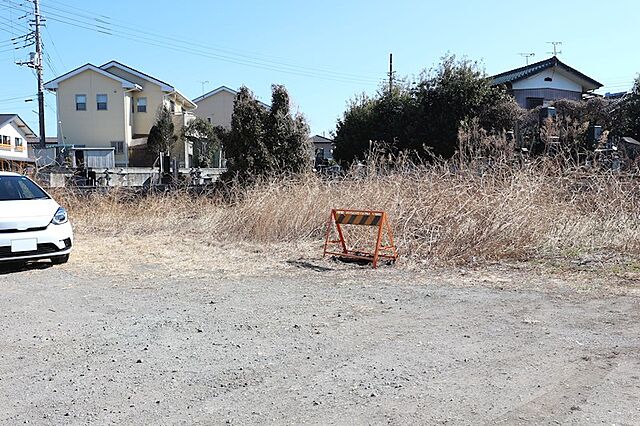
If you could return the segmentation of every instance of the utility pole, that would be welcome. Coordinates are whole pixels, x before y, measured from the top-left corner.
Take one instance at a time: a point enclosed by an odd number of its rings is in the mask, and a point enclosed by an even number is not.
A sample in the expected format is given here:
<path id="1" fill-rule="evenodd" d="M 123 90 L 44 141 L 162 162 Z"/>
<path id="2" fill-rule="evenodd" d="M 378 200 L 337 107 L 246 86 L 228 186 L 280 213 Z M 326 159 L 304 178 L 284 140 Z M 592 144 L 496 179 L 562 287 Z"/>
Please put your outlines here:
<path id="1" fill-rule="evenodd" d="M 394 77 L 393 70 L 393 55 L 391 52 L 389 55 L 389 94 L 392 95 L 393 89 L 393 75 Z"/>
<path id="2" fill-rule="evenodd" d="M 535 56 L 535 53 L 531 52 L 533 53 L 520 53 L 518 54 L 526 59 L 526 65 L 529 65 L 529 58 Z"/>
<path id="3" fill-rule="evenodd" d="M 39 0 L 34 0 L 35 26 L 35 34 L 36 52 L 35 61 L 38 83 L 39 122 L 40 146 L 42 149 L 46 148 L 45 123 L 45 112 L 43 78 L 42 43 L 40 33 L 41 19 L 39 5 Z"/>
<path id="4" fill-rule="evenodd" d="M 37 75 L 38 89 L 38 94 L 37 92 L 39 107 L 39 135 L 40 137 L 39 148 L 46 148 L 45 123 L 45 112 L 43 78 L 42 42 L 41 38 L 40 29 L 42 22 L 40 12 L 40 0 L 32 0 L 34 4 L 34 18 L 33 23 L 34 29 L 33 34 L 35 38 L 35 54 L 32 53 L 29 61 L 24 61 L 16 62 L 17 65 L 25 65 L 31 68 L 35 69 Z"/>
<path id="5" fill-rule="evenodd" d="M 553 52 L 546 52 L 550 54 L 553 53 L 553 56 L 557 56 L 557 55 L 562 53 L 562 51 L 558 50 L 558 46 L 561 46 L 563 43 L 560 41 L 550 41 L 552 42 L 547 42 L 547 44 L 552 44 L 553 46 Z"/>

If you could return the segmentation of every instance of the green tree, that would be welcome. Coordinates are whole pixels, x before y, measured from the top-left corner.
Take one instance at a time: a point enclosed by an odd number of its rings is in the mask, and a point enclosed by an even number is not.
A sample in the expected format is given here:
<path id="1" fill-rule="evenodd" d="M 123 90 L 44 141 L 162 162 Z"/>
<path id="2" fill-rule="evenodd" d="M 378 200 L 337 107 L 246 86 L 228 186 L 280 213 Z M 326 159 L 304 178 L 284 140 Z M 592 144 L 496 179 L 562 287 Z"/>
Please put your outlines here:
<path id="1" fill-rule="evenodd" d="M 247 87 L 241 87 L 235 98 L 230 131 L 226 134 L 224 139 L 225 153 L 227 161 L 227 171 L 223 176 L 223 180 L 237 178 L 241 180 L 248 180 L 257 175 L 271 172 L 275 167 L 274 158 L 264 142 L 264 123 L 267 112 L 263 106 L 256 100 L 252 92 Z"/>
<path id="2" fill-rule="evenodd" d="M 453 155 L 458 145 L 458 131 L 462 122 L 469 119 L 478 118 L 480 125 L 489 130 L 499 131 L 512 128 L 517 117 L 511 115 L 518 110 L 514 108 L 515 102 L 506 93 L 504 88 L 491 86 L 490 81 L 477 62 L 466 59 L 459 60 L 453 55 L 446 55 L 438 66 L 422 74 L 414 93 L 417 105 L 417 110 L 410 144 L 417 149 L 423 144 L 430 146 L 436 155 L 447 158 Z"/>
<path id="3" fill-rule="evenodd" d="M 350 101 L 348 106 L 342 117 L 338 119 L 334 139 L 335 143 L 334 158 L 340 161 L 342 164 L 347 165 L 353 162 L 360 156 L 367 152 L 371 138 L 377 138 L 372 128 L 375 123 L 373 109 L 377 101 L 363 94 Z"/>
<path id="4" fill-rule="evenodd" d="M 193 165 L 196 167 L 212 167 L 213 161 L 215 154 L 220 147 L 221 143 L 222 129 L 214 126 L 201 118 L 197 118 L 183 127 L 182 134 L 183 139 L 192 143 L 193 147 Z"/>
<path id="5" fill-rule="evenodd" d="M 393 153 L 408 149 L 408 142 L 410 138 L 411 121 L 414 116 L 415 102 L 409 87 L 406 83 L 397 81 L 391 93 L 387 88 L 380 89 L 375 99 L 363 94 L 350 101 L 347 109 L 338 121 L 335 135 L 336 147 L 333 155 L 344 165 L 348 165 L 357 159 L 363 159 L 373 144 L 382 153 L 389 151 Z"/>
<path id="6" fill-rule="evenodd" d="M 221 179 L 228 180 L 236 178 L 241 181 L 250 181 L 257 177 L 275 173 L 287 172 L 298 173 L 309 167 L 311 160 L 311 151 L 307 144 L 308 134 L 308 127 L 303 116 L 299 114 L 293 115 L 290 110 L 289 96 L 284 86 L 274 85 L 272 89 L 272 105 L 269 109 L 256 100 L 254 96 L 248 88 L 242 87 L 236 96 L 232 117 L 231 129 L 224 136 L 223 141 L 227 163 L 227 171 Z"/>
<path id="7" fill-rule="evenodd" d="M 458 132 L 463 121 L 475 119 L 487 130 L 497 133 L 513 127 L 522 110 L 503 87 L 492 87 L 489 80 L 476 62 L 456 59 L 452 54 L 444 57 L 438 66 L 422 73 L 414 83 L 395 84 L 393 91 L 381 89 L 374 98 L 360 97 L 350 103 L 342 118 L 338 120 L 335 136 L 336 149 L 334 154 L 339 161 L 344 164 L 365 156 L 372 142 L 392 152 L 404 151 L 423 157 L 435 156 L 449 158 L 454 154 L 458 146 Z"/>
<path id="8" fill-rule="evenodd" d="M 170 153 L 177 142 L 178 138 L 174 131 L 174 126 L 171 113 L 167 107 L 163 105 L 157 112 L 155 123 L 150 130 L 147 141 L 147 149 L 154 154 L 158 156 L 160 152 Z"/>
<path id="9" fill-rule="evenodd" d="M 265 144 L 273 156 L 274 164 L 279 170 L 297 173 L 310 168 L 311 158 L 311 148 L 308 144 L 309 128 L 304 117 L 300 114 L 293 115 L 290 110 L 290 99 L 285 87 L 281 85 L 272 85 L 272 103 L 268 114 L 265 118 L 264 129 L 265 127 L 264 140 Z"/>

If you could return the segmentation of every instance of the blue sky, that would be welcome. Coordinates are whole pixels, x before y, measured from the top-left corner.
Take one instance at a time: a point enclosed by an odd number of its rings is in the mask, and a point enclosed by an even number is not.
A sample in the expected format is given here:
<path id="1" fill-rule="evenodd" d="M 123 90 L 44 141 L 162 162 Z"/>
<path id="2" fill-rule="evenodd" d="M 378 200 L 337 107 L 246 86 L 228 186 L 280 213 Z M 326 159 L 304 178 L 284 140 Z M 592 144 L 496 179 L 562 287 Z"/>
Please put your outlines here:
<path id="1" fill-rule="evenodd" d="M 640 13 L 640 2 L 628 0 L 594 1 L 507 1 L 329 0 L 312 2 L 299 0 L 239 0 L 131 1 L 41 0 L 44 15 L 49 17 L 43 36 L 48 57 L 44 67 L 46 80 L 89 62 L 98 65 L 114 59 L 168 82 L 193 99 L 202 93 L 202 81 L 206 92 L 223 84 L 235 88 L 246 84 L 262 101 L 269 102 L 271 83 L 286 84 L 296 108 L 307 117 L 313 133 L 330 133 L 350 98 L 362 92 L 374 93 L 387 72 L 389 52 L 393 52 L 397 76 L 413 76 L 437 63 L 447 52 L 481 61 L 487 73 L 493 74 L 524 65 L 525 61 L 518 52 L 534 52 L 533 62 L 549 57 L 550 41 L 563 41 L 561 60 L 604 84 L 603 92 L 628 90 L 640 69 L 640 57 L 637 53 L 640 30 L 636 21 Z M 20 9 L 32 7 L 28 0 L 0 0 L 0 113 L 19 113 L 37 134 L 37 103 L 24 101 L 36 93 L 36 81 L 30 69 L 14 65 L 14 60 L 26 59 L 29 49 L 11 51 L 8 39 L 25 32 L 25 20 Z M 55 135 L 55 97 L 47 94 L 47 135 Z M 98 25 L 112 35 L 100 34 Z"/>

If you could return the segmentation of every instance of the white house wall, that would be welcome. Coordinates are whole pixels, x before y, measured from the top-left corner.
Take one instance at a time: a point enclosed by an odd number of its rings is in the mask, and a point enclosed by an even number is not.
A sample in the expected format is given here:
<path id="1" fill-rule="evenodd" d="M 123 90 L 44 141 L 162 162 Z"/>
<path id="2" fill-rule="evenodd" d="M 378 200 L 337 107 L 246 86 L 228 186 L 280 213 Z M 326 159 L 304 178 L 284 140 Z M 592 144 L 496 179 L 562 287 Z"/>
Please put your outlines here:
<path id="1" fill-rule="evenodd" d="M 10 137 L 11 148 L 8 149 L 3 147 L 0 149 L 0 153 L 6 153 L 12 156 L 17 156 L 27 158 L 28 154 L 27 147 L 27 143 L 25 134 L 12 122 L 8 122 L 3 125 L 0 129 L 0 135 Z M 23 149 L 21 150 L 16 150 L 15 141 L 16 136 L 17 137 L 22 139 Z"/>
<path id="2" fill-rule="evenodd" d="M 561 71 L 555 67 L 544 70 L 540 73 L 530 77 L 513 83 L 511 89 L 516 90 L 549 88 L 582 93 L 583 90 L 581 85 L 563 75 Z M 545 78 L 551 78 L 553 81 L 545 81 Z"/>

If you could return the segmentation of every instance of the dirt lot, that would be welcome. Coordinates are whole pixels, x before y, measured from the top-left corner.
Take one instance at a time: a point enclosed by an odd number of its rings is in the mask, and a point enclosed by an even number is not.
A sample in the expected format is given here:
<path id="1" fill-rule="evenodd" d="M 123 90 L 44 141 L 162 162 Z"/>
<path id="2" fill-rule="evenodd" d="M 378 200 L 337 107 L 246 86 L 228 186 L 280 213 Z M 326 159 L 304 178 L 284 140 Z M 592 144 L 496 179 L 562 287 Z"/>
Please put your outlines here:
<path id="1" fill-rule="evenodd" d="M 314 254 L 269 256 L 273 248 L 234 247 L 185 241 L 176 249 L 167 241 L 81 237 L 70 264 L 55 268 L 44 264 L 4 271 L 0 278 L 0 422 L 4 424 L 259 424 L 439 424 L 640 424 L 640 289 L 636 275 L 593 269 L 571 273 L 542 271 L 534 265 L 427 271 L 405 265 L 376 270 L 319 260 Z"/>

